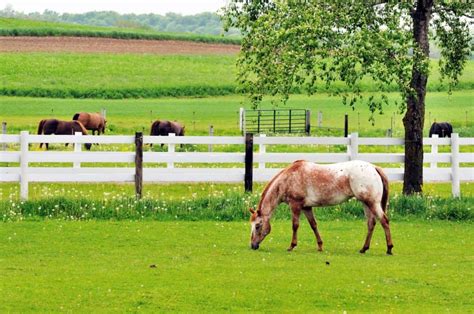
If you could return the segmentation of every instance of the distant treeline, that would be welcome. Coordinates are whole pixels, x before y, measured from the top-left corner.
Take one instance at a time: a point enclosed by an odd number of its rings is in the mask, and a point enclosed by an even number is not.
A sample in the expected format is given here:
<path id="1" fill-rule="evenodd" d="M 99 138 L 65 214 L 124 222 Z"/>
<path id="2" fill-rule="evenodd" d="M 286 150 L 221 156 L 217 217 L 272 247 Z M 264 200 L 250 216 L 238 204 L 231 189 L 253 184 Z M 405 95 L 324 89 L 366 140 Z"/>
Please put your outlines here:
<path id="1" fill-rule="evenodd" d="M 194 15 L 184 15 L 173 13 L 168 13 L 165 15 L 151 14 L 122 14 L 112 11 L 98 11 L 77 14 L 67 13 L 61 14 L 51 10 L 46 10 L 42 13 L 37 12 L 29 13 L 20 12 L 13 10 L 12 6 L 8 5 L 0 11 L 0 17 L 7 17 L 57 22 L 81 24 L 83 25 L 131 28 L 152 30 L 162 32 L 172 32 L 202 34 L 219 35 L 224 34 L 223 26 L 219 16 L 215 13 L 206 12 Z M 239 36 L 238 30 L 233 29 L 224 35 L 234 37 Z"/>

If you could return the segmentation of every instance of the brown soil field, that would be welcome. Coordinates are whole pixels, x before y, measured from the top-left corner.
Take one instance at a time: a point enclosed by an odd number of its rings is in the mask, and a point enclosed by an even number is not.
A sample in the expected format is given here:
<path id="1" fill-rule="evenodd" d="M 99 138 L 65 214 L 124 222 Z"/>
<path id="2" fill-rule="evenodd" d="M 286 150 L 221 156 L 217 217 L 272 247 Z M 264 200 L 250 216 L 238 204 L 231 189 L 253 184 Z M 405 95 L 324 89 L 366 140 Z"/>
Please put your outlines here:
<path id="1" fill-rule="evenodd" d="M 184 55 L 195 54 L 236 54 L 240 51 L 240 46 L 227 44 L 212 44 L 186 41 L 166 40 L 129 40 L 105 38 L 81 37 L 6 37 L 0 36 L 0 52 L 65 52 L 88 53 L 120 53 L 153 54 L 180 54 Z"/>

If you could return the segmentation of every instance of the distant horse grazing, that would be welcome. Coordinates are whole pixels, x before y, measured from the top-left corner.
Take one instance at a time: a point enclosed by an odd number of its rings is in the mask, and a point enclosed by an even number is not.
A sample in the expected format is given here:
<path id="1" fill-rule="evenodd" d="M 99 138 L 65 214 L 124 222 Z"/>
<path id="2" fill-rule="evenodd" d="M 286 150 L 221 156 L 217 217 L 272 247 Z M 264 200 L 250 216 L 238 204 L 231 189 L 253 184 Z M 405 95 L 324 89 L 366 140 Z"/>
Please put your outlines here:
<path id="1" fill-rule="evenodd" d="M 151 125 L 151 129 L 150 134 L 152 136 L 167 136 L 171 133 L 177 134 L 175 135 L 177 136 L 184 136 L 185 131 L 185 127 L 183 126 L 179 123 L 166 120 L 163 121 L 157 120 Z M 160 145 L 163 146 L 163 144 Z"/>
<path id="2" fill-rule="evenodd" d="M 75 132 L 81 132 L 83 135 L 87 135 L 87 131 L 82 124 L 78 121 L 63 121 L 55 119 L 46 119 L 40 121 L 38 128 L 38 135 L 43 134 L 47 135 L 51 134 L 64 135 L 74 135 Z M 91 147 L 91 143 L 86 143 L 85 146 L 88 151 Z M 45 143 L 46 149 L 48 149 L 48 143 Z M 43 143 L 41 143 L 39 148 L 42 148 Z M 66 147 L 68 144 L 66 142 Z"/>
<path id="3" fill-rule="evenodd" d="M 94 135 L 97 130 L 97 135 L 103 134 L 105 133 L 106 121 L 102 115 L 98 113 L 94 113 L 80 112 L 81 113 L 77 113 L 73 116 L 73 120 L 75 120 L 80 121 L 87 130 L 91 130 L 93 135 Z"/>
<path id="4" fill-rule="evenodd" d="M 293 250 L 297 245 L 297 232 L 299 225 L 299 219 L 301 211 L 304 213 L 316 237 L 319 251 L 322 251 L 323 242 L 317 228 L 317 224 L 312 211 L 312 207 L 334 205 L 342 203 L 353 196 L 363 203 L 368 221 L 368 233 L 363 247 L 359 253 L 365 253 L 369 248 L 372 235 L 377 217 L 384 228 L 387 245 L 387 254 L 392 254 L 393 247 L 388 218 L 386 214 L 388 201 L 388 181 L 382 169 L 366 162 L 360 161 L 354 161 L 325 165 L 319 165 L 308 161 L 298 160 L 277 174 L 267 185 L 264 190 L 256 211 L 250 209 L 252 214 L 250 220 L 252 229 L 251 234 L 251 248 L 256 250 L 264 239 L 271 231 L 270 219 L 275 208 L 282 202 L 289 204 L 292 212 L 293 232 L 292 240 L 288 251 Z"/>
<path id="5" fill-rule="evenodd" d="M 429 137 L 432 137 L 433 134 L 437 134 L 440 137 L 451 137 L 452 132 L 453 134 L 453 129 L 451 124 L 447 122 L 439 122 L 441 123 L 434 122 L 431 127 L 429 133 Z"/>

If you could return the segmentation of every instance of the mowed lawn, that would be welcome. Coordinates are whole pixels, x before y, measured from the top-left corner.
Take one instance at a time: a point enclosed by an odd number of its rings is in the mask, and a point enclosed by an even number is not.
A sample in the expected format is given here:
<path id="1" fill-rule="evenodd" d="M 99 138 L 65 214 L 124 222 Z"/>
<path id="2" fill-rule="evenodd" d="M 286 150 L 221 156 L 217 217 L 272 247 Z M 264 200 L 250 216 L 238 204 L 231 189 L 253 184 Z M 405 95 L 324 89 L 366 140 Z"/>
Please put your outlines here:
<path id="1" fill-rule="evenodd" d="M 148 221 L 134 222 L 44 220 L 1 224 L 0 232 L 0 312 L 67 312 L 182 311 L 238 311 L 341 312 L 345 311 L 418 312 L 472 312 L 474 291 L 472 280 L 474 273 L 473 227 L 471 223 L 454 223 L 439 221 L 391 222 L 395 247 L 393 256 L 385 256 L 385 243 L 380 225 L 376 228 L 371 249 L 364 256 L 357 251 L 362 245 L 366 230 L 365 221 L 320 221 L 320 227 L 325 245 L 324 253 L 316 252 L 313 234 L 306 222 L 302 222 L 298 247 L 291 253 L 285 252 L 291 237 L 291 222 L 286 220 L 274 220 L 272 232 L 257 252 L 249 249 L 249 227 L 247 222 L 170 222 Z"/>

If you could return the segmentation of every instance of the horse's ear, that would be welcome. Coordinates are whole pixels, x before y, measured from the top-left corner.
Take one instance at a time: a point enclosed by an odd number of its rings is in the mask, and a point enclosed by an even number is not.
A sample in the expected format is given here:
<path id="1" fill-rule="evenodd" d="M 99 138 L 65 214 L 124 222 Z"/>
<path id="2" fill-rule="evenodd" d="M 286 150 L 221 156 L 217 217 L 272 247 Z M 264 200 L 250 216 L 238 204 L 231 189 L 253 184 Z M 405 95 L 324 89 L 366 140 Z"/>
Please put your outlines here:
<path id="1" fill-rule="evenodd" d="M 255 214 L 255 210 L 253 208 L 249 208 L 249 210 L 252 215 Z"/>

